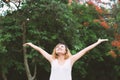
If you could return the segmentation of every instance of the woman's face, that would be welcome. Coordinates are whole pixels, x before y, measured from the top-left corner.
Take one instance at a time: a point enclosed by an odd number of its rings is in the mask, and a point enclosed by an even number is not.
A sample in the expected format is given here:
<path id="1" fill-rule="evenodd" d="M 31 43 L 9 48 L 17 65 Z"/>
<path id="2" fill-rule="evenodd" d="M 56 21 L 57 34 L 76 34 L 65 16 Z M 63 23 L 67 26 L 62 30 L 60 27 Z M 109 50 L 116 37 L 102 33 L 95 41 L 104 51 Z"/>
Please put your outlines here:
<path id="1" fill-rule="evenodd" d="M 55 49 L 56 54 L 65 54 L 66 52 L 66 46 L 63 44 L 58 44 Z"/>

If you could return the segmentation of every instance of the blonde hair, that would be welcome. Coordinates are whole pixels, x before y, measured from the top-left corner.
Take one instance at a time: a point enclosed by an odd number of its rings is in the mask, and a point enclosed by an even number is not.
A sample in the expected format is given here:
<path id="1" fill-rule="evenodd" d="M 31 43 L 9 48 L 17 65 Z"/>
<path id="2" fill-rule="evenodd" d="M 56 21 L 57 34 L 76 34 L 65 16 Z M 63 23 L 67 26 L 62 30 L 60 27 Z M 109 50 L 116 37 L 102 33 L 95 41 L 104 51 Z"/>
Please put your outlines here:
<path id="1" fill-rule="evenodd" d="M 66 45 L 62 43 L 58 43 L 56 46 L 61 44 L 64 45 L 65 45 L 66 51 L 65 55 L 65 59 L 68 59 L 71 55 L 70 51 Z M 58 55 L 56 53 L 56 49 L 55 51 L 56 47 L 53 49 L 52 56 L 54 59 L 58 58 Z"/>

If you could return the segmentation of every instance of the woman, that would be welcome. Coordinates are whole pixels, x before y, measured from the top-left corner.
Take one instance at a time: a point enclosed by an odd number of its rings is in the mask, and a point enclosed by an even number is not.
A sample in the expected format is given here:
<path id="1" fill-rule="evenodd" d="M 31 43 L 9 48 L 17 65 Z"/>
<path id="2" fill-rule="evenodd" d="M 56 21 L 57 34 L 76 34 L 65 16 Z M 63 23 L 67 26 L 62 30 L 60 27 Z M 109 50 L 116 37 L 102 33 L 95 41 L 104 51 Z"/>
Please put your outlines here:
<path id="1" fill-rule="evenodd" d="M 73 55 L 72 56 L 69 50 L 66 45 L 61 43 L 57 44 L 53 51 L 52 55 L 46 52 L 46 51 L 39 47 L 31 43 L 26 43 L 22 46 L 30 46 L 39 52 L 49 61 L 51 65 L 51 69 L 50 80 L 72 80 L 71 73 L 73 64 L 79 59 L 86 53 L 101 43 L 105 41 L 108 41 L 108 39 L 98 39 L 98 41 L 87 47 L 77 53 Z"/>

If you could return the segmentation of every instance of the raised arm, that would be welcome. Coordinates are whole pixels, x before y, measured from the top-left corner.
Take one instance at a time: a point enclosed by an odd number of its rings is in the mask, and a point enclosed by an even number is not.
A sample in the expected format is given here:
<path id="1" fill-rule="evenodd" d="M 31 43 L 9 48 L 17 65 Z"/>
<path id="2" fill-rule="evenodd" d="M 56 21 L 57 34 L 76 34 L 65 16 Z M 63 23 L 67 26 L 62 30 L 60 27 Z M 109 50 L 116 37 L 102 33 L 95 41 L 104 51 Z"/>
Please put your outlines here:
<path id="1" fill-rule="evenodd" d="M 26 43 L 22 45 L 25 46 L 30 46 L 36 50 L 44 56 L 47 60 L 51 62 L 52 60 L 52 56 L 44 50 L 41 48 L 31 43 Z"/>
<path id="2" fill-rule="evenodd" d="M 85 48 L 77 53 L 71 57 L 72 63 L 72 64 L 80 58 L 86 53 L 101 43 L 105 41 L 108 41 L 108 39 L 98 39 L 98 41 Z"/>
<path id="3" fill-rule="evenodd" d="M 72 1 L 73 0 L 68 0 L 68 5 L 71 5 Z"/>

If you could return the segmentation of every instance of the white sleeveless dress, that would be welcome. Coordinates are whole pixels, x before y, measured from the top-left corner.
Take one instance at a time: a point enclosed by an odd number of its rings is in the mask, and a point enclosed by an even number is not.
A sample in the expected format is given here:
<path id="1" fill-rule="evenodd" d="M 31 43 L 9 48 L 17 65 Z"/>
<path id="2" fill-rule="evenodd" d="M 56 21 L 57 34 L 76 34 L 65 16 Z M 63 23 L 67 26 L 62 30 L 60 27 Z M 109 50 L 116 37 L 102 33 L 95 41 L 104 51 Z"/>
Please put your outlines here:
<path id="1" fill-rule="evenodd" d="M 59 64 L 57 59 L 53 60 L 55 61 L 52 61 L 51 65 L 51 69 L 50 80 L 72 80 L 71 73 L 72 68 L 70 59 L 67 59 L 63 65 L 61 65 Z"/>

